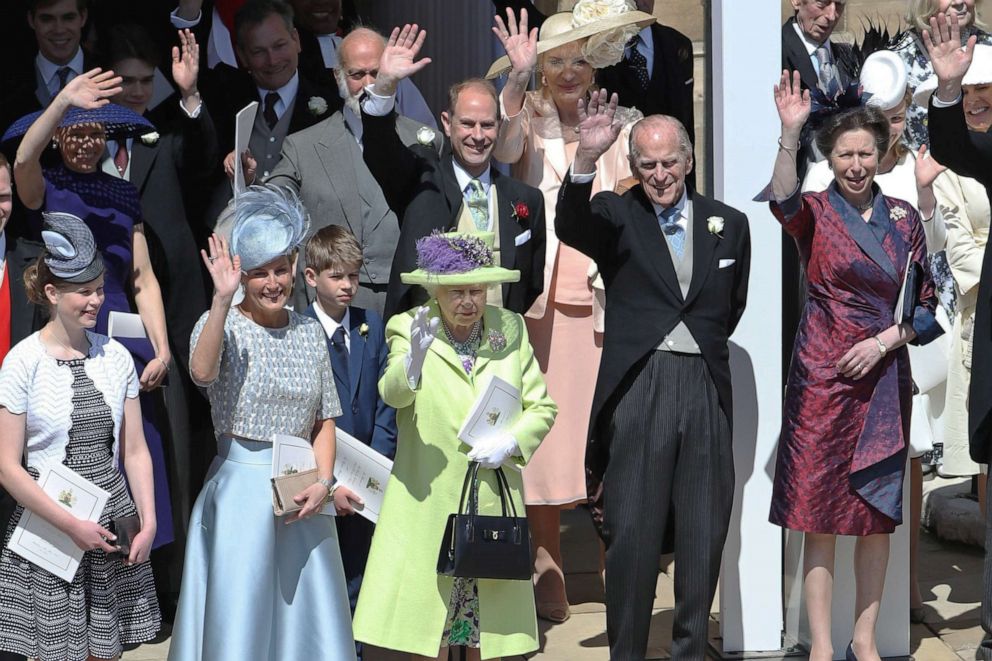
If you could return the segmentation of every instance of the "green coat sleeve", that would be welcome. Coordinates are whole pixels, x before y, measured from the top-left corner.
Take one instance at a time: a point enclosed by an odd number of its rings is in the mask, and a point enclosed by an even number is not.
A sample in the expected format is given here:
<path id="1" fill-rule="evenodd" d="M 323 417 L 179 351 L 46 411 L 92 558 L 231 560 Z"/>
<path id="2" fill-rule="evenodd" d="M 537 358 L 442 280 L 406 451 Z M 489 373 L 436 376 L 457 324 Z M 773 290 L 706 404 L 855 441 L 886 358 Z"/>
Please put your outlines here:
<path id="1" fill-rule="evenodd" d="M 398 410 L 413 405 L 417 392 L 411 389 L 407 380 L 405 358 L 410 348 L 410 341 L 409 337 L 412 318 L 410 313 L 394 315 L 388 322 L 386 328 L 386 339 L 389 350 L 386 368 L 379 382 L 379 391 L 384 403 Z"/>
<path id="2" fill-rule="evenodd" d="M 526 464 L 530 459 L 551 428 L 557 414 L 557 406 L 549 396 L 544 379 L 537 361 L 522 317 L 515 315 L 520 328 L 520 344 L 518 352 L 521 368 L 521 396 L 522 414 L 514 425 L 511 432 L 517 441 L 523 458 L 517 463 Z"/>

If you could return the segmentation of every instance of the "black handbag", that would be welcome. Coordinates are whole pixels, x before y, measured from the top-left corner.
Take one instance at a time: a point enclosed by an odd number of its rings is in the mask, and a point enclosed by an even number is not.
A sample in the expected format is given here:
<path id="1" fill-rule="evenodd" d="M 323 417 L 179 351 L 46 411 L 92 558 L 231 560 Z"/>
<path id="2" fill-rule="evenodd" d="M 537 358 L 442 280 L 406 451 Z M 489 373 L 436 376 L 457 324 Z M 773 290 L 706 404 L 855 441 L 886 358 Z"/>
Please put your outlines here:
<path id="1" fill-rule="evenodd" d="M 506 478 L 501 468 L 495 470 L 503 516 L 478 515 L 478 473 L 481 466 L 474 461 L 469 467 L 463 484 L 458 513 L 450 514 L 445 528 L 437 563 L 437 574 L 457 577 L 514 580 L 530 580 L 532 575 L 529 529 L 526 517 L 518 517 Z M 468 511 L 466 512 L 466 494 L 468 498 Z"/>

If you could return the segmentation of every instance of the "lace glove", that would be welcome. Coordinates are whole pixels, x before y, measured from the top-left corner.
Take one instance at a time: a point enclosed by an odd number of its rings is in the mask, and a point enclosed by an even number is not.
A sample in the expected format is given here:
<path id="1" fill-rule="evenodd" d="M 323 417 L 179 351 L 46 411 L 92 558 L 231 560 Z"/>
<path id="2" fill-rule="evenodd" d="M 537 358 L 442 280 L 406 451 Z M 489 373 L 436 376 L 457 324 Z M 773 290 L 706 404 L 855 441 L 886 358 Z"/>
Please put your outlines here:
<path id="1" fill-rule="evenodd" d="M 410 349 L 406 357 L 406 374 L 411 390 L 415 390 L 419 382 L 423 365 L 428 349 L 435 339 L 440 321 L 438 317 L 428 319 L 427 315 L 429 310 L 427 306 L 422 306 L 417 311 L 411 324 L 410 343 Z"/>
<path id="2" fill-rule="evenodd" d="M 479 463 L 482 468 L 491 469 L 499 468 L 520 452 L 517 440 L 510 433 L 504 433 L 479 443 L 469 451 L 467 456 L 471 460 Z"/>

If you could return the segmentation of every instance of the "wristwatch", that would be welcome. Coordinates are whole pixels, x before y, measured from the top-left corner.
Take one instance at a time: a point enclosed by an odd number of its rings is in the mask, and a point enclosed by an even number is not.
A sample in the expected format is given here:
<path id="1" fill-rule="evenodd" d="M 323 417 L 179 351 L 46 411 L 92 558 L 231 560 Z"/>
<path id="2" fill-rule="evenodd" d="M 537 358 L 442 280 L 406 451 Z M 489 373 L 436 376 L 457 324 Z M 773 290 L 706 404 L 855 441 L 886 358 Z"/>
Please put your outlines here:
<path id="1" fill-rule="evenodd" d="M 326 488 L 328 492 L 327 498 L 329 499 L 333 497 L 333 495 L 337 488 L 337 482 L 332 478 L 328 479 L 318 479 L 317 482 Z"/>
<path id="2" fill-rule="evenodd" d="M 873 338 L 876 342 L 878 346 L 880 354 L 880 357 L 884 357 L 887 351 L 887 347 L 883 342 L 878 336 L 874 336 Z"/>

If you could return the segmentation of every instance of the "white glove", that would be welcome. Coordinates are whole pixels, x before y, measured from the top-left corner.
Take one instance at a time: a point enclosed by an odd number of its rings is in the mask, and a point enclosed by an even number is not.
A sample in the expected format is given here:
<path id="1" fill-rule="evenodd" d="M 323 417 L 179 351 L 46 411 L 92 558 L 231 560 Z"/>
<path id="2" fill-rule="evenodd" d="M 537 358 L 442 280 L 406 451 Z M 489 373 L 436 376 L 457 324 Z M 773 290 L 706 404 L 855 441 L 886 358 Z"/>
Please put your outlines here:
<path id="1" fill-rule="evenodd" d="M 435 317 L 428 320 L 428 307 L 422 306 L 417 311 L 411 324 L 410 343 L 410 350 L 406 357 L 406 375 L 411 389 L 416 389 L 419 382 L 423 365 L 428 349 L 435 339 L 440 319 Z"/>
<path id="2" fill-rule="evenodd" d="M 479 463 L 482 468 L 495 469 L 500 467 L 514 456 L 520 453 L 517 441 L 511 434 L 504 433 L 498 435 L 491 439 L 481 441 L 469 451 L 467 456 L 471 460 Z"/>

